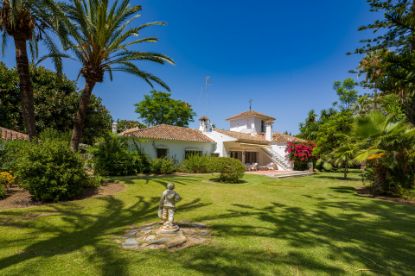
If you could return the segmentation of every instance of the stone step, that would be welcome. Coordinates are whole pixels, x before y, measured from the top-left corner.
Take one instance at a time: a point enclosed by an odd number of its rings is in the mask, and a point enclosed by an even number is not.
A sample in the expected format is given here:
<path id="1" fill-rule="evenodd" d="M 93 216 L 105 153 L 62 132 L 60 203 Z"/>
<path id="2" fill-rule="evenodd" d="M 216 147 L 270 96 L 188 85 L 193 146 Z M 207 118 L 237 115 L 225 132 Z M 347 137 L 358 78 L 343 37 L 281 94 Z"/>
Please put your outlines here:
<path id="1" fill-rule="evenodd" d="M 315 172 L 305 171 L 292 171 L 290 172 L 284 173 L 272 175 L 270 175 L 270 177 L 279 178 L 283 178 L 294 177 L 307 176 L 315 174 L 313 173 Z"/>

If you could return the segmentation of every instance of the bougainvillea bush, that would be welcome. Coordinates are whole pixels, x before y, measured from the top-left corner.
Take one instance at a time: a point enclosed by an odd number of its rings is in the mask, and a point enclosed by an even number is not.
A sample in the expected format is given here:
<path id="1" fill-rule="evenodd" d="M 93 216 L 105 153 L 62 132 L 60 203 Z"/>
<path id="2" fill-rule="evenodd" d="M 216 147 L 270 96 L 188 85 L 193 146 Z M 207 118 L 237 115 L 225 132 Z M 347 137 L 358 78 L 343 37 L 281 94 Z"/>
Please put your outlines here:
<path id="1" fill-rule="evenodd" d="M 313 153 L 313 149 L 315 148 L 315 144 L 311 142 L 290 141 L 287 145 L 287 149 L 286 149 L 289 159 L 294 162 L 294 169 L 299 170 L 303 170 L 308 168 L 308 167 L 307 163 L 312 162 L 316 159 L 315 158 L 312 153 Z"/>

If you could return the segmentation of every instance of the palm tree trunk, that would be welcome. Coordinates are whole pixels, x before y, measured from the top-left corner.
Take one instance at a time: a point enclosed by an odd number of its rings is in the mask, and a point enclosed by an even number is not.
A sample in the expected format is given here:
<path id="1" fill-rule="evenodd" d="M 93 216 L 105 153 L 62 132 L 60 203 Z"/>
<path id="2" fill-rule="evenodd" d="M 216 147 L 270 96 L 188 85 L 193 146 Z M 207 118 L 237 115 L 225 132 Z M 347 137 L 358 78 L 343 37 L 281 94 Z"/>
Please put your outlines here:
<path id="1" fill-rule="evenodd" d="M 75 119 L 73 129 L 71 141 L 71 149 L 74 151 L 78 151 L 80 142 L 83 134 L 83 131 L 85 123 L 87 110 L 90 102 L 92 91 L 96 83 L 97 82 L 91 81 L 86 81 L 86 83 L 81 95 L 79 106 Z"/>
<path id="2" fill-rule="evenodd" d="M 22 109 L 22 115 L 23 119 L 29 139 L 31 139 L 37 135 L 36 131 L 35 122 L 33 91 L 29 68 L 29 63 L 27 54 L 26 39 L 17 33 L 14 37 L 16 56 L 16 64 L 19 77 L 20 85 L 20 89 Z"/>

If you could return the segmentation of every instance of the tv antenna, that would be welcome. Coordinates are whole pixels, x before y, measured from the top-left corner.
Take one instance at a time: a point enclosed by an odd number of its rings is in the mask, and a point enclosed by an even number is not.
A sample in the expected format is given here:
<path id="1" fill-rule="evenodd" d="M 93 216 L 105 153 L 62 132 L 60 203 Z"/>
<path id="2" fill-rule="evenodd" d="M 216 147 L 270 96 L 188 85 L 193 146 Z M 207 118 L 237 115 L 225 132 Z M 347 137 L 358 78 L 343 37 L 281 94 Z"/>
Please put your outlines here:
<path id="1" fill-rule="evenodd" d="M 201 103 L 202 111 L 203 112 L 207 111 L 208 101 L 208 93 L 209 87 L 211 84 L 211 77 L 207 75 L 207 76 L 204 77 L 203 86 L 202 84 L 200 99 Z"/>

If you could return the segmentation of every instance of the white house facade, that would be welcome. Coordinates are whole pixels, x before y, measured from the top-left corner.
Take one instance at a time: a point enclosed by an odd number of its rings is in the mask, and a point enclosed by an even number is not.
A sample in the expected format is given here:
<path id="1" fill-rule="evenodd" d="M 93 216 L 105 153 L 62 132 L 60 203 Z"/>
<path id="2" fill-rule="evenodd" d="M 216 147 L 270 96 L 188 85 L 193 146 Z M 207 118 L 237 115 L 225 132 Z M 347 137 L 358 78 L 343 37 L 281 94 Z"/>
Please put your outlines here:
<path id="1" fill-rule="evenodd" d="M 199 119 L 200 123 L 199 129 L 194 129 L 165 125 L 160 125 L 143 129 L 130 129 L 120 134 L 129 137 L 135 137 L 139 139 L 131 139 L 130 146 L 131 150 L 137 149 L 143 152 L 150 158 L 158 158 L 167 157 L 179 162 L 183 161 L 186 157 L 193 154 L 208 155 L 213 155 L 221 157 L 230 157 L 238 159 L 248 167 L 255 166 L 255 169 L 274 169 L 288 171 L 293 170 L 293 163 L 287 158 L 286 149 L 288 141 L 300 140 L 298 138 L 279 133 L 273 132 L 273 125 L 276 118 L 251 110 L 231 117 L 226 120 L 229 122 L 229 130 L 213 128 L 208 118 L 204 116 Z"/>

